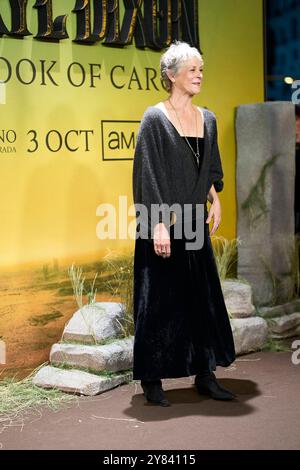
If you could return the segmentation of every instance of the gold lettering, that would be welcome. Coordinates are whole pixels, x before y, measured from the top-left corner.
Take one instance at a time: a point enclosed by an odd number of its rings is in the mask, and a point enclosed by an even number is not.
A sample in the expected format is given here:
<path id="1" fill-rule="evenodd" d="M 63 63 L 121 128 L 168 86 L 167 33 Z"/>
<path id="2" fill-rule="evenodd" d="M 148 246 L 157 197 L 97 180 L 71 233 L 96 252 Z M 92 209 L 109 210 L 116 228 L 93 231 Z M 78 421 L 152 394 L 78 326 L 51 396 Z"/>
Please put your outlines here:
<path id="1" fill-rule="evenodd" d="M 203 53 L 200 49 L 199 43 L 198 20 L 198 0 L 182 0 L 182 40 L 187 42 L 191 45 L 199 48 L 200 52 Z"/>
<path id="2" fill-rule="evenodd" d="M 8 34 L 9 32 L 9 31 L 6 27 L 0 14 L 0 37 L 5 34 Z"/>
<path id="3" fill-rule="evenodd" d="M 67 15 L 63 15 L 59 16 L 53 21 L 53 13 L 52 0 L 37 0 L 33 7 L 38 9 L 38 34 L 34 37 L 37 39 L 49 41 L 58 41 L 69 37 L 66 29 L 66 25 Z"/>
<path id="4" fill-rule="evenodd" d="M 9 34 L 21 37 L 31 35 L 27 27 L 26 9 L 27 9 L 28 0 L 10 0 L 11 9 L 12 25 L 11 30 Z"/>
<path id="5" fill-rule="evenodd" d="M 140 20 L 140 11 L 142 4 L 143 0 L 124 0 L 125 12 L 121 30 L 121 41 L 122 45 L 131 44 L 133 39 L 133 35 L 136 33 L 138 38 L 143 37 L 140 30 L 142 26 Z"/>
<path id="6" fill-rule="evenodd" d="M 144 12 L 146 31 L 147 43 L 148 47 L 159 50 L 167 46 L 171 43 L 172 39 L 172 35 L 171 30 L 172 26 L 171 19 L 172 19 L 171 12 L 171 0 L 159 0 L 159 10 L 157 0 L 150 0 L 144 3 Z"/>
<path id="7" fill-rule="evenodd" d="M 75 42 L 84 43 L 94 43 L 103 39 L 104 39 L 107 25 L 107 0 L 93 0 L 94 18 L 94 26 L 92 32 L 91 23 L 91 11 L 90 0 L 77 0 L 73 12 L 75 12 L 77 17 L 77 34 L 74 40 Z"/>
<path id="8" fill-rule="evenodd" d="M 177 0 L 177 1 L 171 3 L 171 13 L 172 33 L 172 39 L 175 40 L 179 40 L 181 37 L 181 20 L 182 12 L 181 5 L 182 7 L 182 2 Z"/>
<path id="9" fill-rule="evenodd" d="M 107 12 L 108 18 L 108 22 L 106 34 L 106 37 L 104 41 L 105 44 L 113 44 L 115 45 L 120 44 L 120 32 L 119 1 L 117 0 L 108 0 L 108 8 Z"/>
<path id="10" fill-rule="evenodd" d="M 176 39 L 185 41 L 200 50 L 198 24 L 198 0 L 123 0 L 124 12 L 122 24 L 120 20 L 120 0 L 76 0 L 73 11 L 76 15 L 77 27 L 75 42 L 90 44 L 101 41 L 107 46 L 124 46 L 130 44 L 135 40 L 136 47 L 141 48 L 149 47 L 156 50 L 160 50 L 168 46 Z M 58 41 L 69 37 L 66 28 L 67 15 L 62 15 L 53 19 L 53 0 L 35 0 L 33 7 L 38 10 L 38 31 L 35 39 L 47 41 Z M 5 35 L 20 37 L 32 34 L 28 31 L 26 14 L 29 0 L 9 0 L 11 11 L 12 24 L 11 31 L 9 31 L 0 14 L 0 36 Z"/>

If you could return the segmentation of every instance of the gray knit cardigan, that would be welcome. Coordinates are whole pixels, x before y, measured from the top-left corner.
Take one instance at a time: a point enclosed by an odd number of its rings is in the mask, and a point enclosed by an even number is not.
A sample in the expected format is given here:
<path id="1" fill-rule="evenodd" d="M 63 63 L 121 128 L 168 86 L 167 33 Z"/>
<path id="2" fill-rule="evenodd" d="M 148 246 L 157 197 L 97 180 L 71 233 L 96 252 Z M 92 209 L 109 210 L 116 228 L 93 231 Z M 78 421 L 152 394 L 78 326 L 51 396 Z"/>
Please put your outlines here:
<path id="1" fill-rule="evenodd" d="M 150 220 L 151 215 L 151 204 L 166 204 L 170 206 L 175 203 L 180 204 L 183 210 L 185 204 L 190 204 L 194 211 L 195 205 L 201 203 L 206 207 L 208 193 L 213 183 L 217 193 L 223 189 L 223 170 L 218 145 L 217 125 L 215 114 L 206 108 L 201 108 L 204 118 L 204 153 L 199 172 L 194 156 L 186 142 L 162 110 L 151 105 L 146 110 L 142 118 L 137 138 L 134 156 L 133 169 L 133 197 L 135 205 L 144 204 L 148 210 L 148 226 L 152 224 L 154 220 Z M 161 221 L 161 212 L 159 218 Z"/>

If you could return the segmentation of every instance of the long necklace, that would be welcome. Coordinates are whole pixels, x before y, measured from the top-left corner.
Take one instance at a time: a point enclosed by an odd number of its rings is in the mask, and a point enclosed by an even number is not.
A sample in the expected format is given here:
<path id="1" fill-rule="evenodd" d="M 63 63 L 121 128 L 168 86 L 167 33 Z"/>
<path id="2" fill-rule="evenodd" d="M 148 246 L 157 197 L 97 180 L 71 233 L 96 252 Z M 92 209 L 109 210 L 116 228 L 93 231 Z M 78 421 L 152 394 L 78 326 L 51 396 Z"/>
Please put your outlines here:
<path id="1" fill-rule="evenodd" d="M 176 110 L 172 103 L 171 102 L 169 98 L 168 100 L 176 115 L 181 128 L 181 130 L 186 141 L 195 157 L 197 161 L 197 166 L 199 167 L 200 156 L 199 149 L 197 126 L 197 113 L 195 113 L 196 121 L 196 146 L 197 152 L 195 152 L 189 141 L 185 135 L 183 129 L 182 125 Z"/>

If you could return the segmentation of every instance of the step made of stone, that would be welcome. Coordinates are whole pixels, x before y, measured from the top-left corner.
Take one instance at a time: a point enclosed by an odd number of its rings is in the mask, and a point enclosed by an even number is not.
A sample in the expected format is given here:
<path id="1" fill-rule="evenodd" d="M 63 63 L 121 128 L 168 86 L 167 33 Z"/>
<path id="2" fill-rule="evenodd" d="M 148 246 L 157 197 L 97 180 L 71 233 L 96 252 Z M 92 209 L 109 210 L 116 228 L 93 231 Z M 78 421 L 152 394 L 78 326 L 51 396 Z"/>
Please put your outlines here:
<path id="1" fill-rule="evenodd" d="M 253 351 L 260 350 L 264 345 L 267 341 L 268 337 L 268 326 L 266 320 L 259 317 L 249 317 L 251 318 L 239 319 L 232 319 L 231 323 L 234 339 L 236 354 L 244 354 Z"/>
<path id="2" fill-rule="evenodd" d="M 74 342 L 84 344 L 95 344 L 104 340 L 118 337 L 122 332 L 122 321 L 124 314 L 124 308 L 123 304 L 114 302 L 96 302 L 96 303 L 85 305 L 75 312 L 65 327 L 62 337 L 64 341 Z"/>
<path id="3" fill-rule="evenodd" d="M 80 394 L 90 396 L 96 395 L 104 392 L 124 383 L 127 383 L 132 380 L 132 372 L 121 373 L 113 377 L 100 376 L 79 370 L 74 369 L 70 370 L 66 370 L 51 366 L 45 366 L 39 370 L 33 379 L 33 383 L 38 386 L 43 388 L 50 389 L 54 388 L 66 392 Z"/>
<path id="4" fill-rule="evenodd" d="M 268 320 L 268 325 L 271 332 L 275 334 L 283 334 L 289 332 L 289 333 L 294 329 L 296 333 L 296 331 L 300 326 L 300 312 L 296 312 L 291 314 L 278 317 Z"/>
<path id="5" fill-rule="evenodd" d="M 115 372 L 125 370 L 132 368 L 133 358 L 133 335 L 131 337 L 115 341 L 105 345 L 95 346 L 76 344 L 71 344 L 57 343 L 52 346 L 50 354 L 50 361 L 52 365 L 66 365 L 70 367 L 75 367 L 81 369 L 87 369 L 98 372 L 103 371 L 108 371 Z"/>

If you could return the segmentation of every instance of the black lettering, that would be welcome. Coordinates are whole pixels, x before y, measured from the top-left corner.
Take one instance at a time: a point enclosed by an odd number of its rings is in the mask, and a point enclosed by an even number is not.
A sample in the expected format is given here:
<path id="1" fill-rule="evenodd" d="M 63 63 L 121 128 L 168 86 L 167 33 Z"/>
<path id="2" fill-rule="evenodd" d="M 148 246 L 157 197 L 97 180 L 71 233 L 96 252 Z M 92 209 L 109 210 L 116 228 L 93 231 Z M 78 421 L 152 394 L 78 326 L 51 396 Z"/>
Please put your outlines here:
<path id="1" fill-rule="evenodd" d="M 58 86 L 58 83 L 56 83 L 50 72 L 51 70 L 57 62 L 56 61 L 52 61 L 52 64 L 46 71 L 45 66 L 45 60 L 40 60 L 41 64 L 41 68 L 42 78 L 41 85 L 46 85 L 46 80 L 45 82 L 46 75 L 47 75 L 51 82 L 56 86 Z"/>
<path id="2" fill-rule="evenodd" d="M 21 83 L 25 85 L 29 85 L 33 83 L 36 77 L 36 69 L 34 64 L 31 60 L 27 59 L 22 59 L 17 63 L 16 68 L 16 75 L 18 79 Z M 20 71 L 22 63 L 29 64 L 31 69 L 32 75 L 29 81 L 24 81 L 26 80 L 21 77 L 21 75 Z"/>
<path id="3" fill-rule="evenodd" d="M 122 25 L 120 35 L 120 44 L 123 45 L 131 44 L 135 34 L 139 41 L 143 36 L 141 17 L 141 13 L 140 11 L 143 0 L 124 0 L 125 11 Z"/>
<path id="4" fill-rule="evenodd" d="M 94 135 L 94 131 L 92 130 L 80 130 L 80 135 L 82 132 L 85 136 L 85 151 L 90 151 L 89 144 L 89 134 L 90 134 Z"/>
<path id="5" fill-rule="evenodd" d="M 103 39 L 105 35 L 106 30 L 107 18 L 107 0 L 93 0 L 94 21 L 93 32 L 91 26 L 91 11 L 90 0 L 77 0 L 75 7 L 72 11 L 76 14 L 77 20 L 77 30 L 76 37 L 73 42 L 92 44 Z"/>
<path id="6" fill-rule="evenodd" d="M 39 144 L 38 146 L 37 133 L 35 130 L 31 130 L 26 134 L 28 135 L 33 134 L 33 136 L 31 140 L 29 141 L 34 143 L 34 145 L 33 149 L 31 149 L 27 148 L 27 152 L 31 153 L 35 152 L 38 148 Z"/>
<path id="7" fill-rule="evenodd" d="M 108 17 L 108 7 L 107 0 L 94 0 L 94 22 L 93 37 L 97 39 L 97 41 L 103 40 L 105 36 L 106 32 Z"/>
<path id="8" fill-rule="evenodd" d="M 128 89 L 131 89 L 131 83 L 133 82 L 137 82 L 138 84 L 138 89 L 142 90 L 142 86 L 138 77 L 138 75 L 134 66 L 133 69 L 129 82 Z"/>
<path id="9" fill-rule="evenodd" d="M 201 53 L 199 41 L 198 22 L 198 0 L 182 0 L 182 40 L 199 49 Z"/>
<path id="10" fill-rule="evenodd" d="M 69 37 L 66 29 L 66 25 L 67 15 L 63 15 L 59 16 L 53 21 L 53 11 L 52 0 L 37 0 L 33 7 L 38 9 L 38 32 L 35 38 L 40 40 L 47 41 L 58 41 Z"/>
<path id="11" fill-rule="evenodd" d="M 144 2 L 144 7 L 145 29 L 147 41 L 147 46 L 153 49 L 158 50 L 162 49 L 170 44 L 172 39 L 171 30 L 171 0 L 160 0 L 159 5 L 159 12 L 157 6 L 157 0 L 149 0 L 146 2 Z"/>
<path id="12" fill-rule="evenodd" d="M 111 132 L 110 132 L 108 136 L 109 138 L 108 146 L 110 150 L 115 150 L 120 148 L 120 142 L 119 135 L 117 132 L 113 131 Z"/>
<path id="13" fill-rule="evenodd" d="M 89 64 L 90 68 L 90 87 L 96 87 L 94 83 L 94 78 L 98 78 L 100 81 L 101 77 L 100 70 L 101 69 L 101 65 L 99 64 Z M 99 69 L 99 74 L 94 74 L 94 67 Z"/>
<path id="14" fill-rule="evenodd" d="M 117 85 L 115 81 L 114 80 L 114 73 L 116 69 L 120 68 L 124 73 L 125 68 L 123 67 L 125 66 L 117 65 L 113 67 L 110 74 L 111 81 L 114 87 L 118 89 L 120 89 L 124 88 L 125 85 Z"/>
<path id="15" fill-rule="evenodd" d="M 135 44 L 137 48 L 145 48 L 147 44 L 146 41 L 146 37 L 144 19 L 143 15 L 141 11 L 141 7 L 143 2 L 142 1 L 140 2 L 136 2 L 136 15 L 134 19 L 135 20 L 132 25 L 132 27 L 134 30 L 134 34 Z"/>
<path id="16" fill-rule="evenodd" d="M 181 37 L 181 24 L 182 10 L 181 8 L 182 2 L 181 0 L 171 1 L 171 13 L 172 33 L 172 40 L 179 40 Z"/>
<path id="17" fill-rule="evenodd" d="M 90 0 L 77 0 L 73 11 L 76 15 L 77 27 L 77 33 L 74 42 L 92 43 L 95 42 L 92 38 L 91 29 L 91 15 Z"/>
<path id="18" fill-rule="evenodd" d="M 5 131 L 3 128 L 0 133 L 0 141 L 4 144 L 8 143 L 7 142 L 11 144 L 15 142 L 16 140 L 16 133 L 15 131 L 10 129 L 11 130 Z"/>
<path id="19" fill-rule="evenodd" d="M 78 137 L 78 131 L 74 130 L 71 130 L 67 132 L 65 136 L 65 145 L 68 150 L 72 152 L 78 151 L 79 147 L 73 148 L 70 147 L 68 141 L 69 135 L 73 133 L 75 133 Z"/>
<path id="20" fill-rule="evenodd" d="M 9 142 L 11 144 L 15 142 L 16 140 L 16 134 L 14 130 L 8 130 L 6 134 L 6 138 L 7 142 Z"/>
<path id="21" fill-rule="evenodd" d="M 103 40 L 104 45 L 122 47 L 132 43 L 134 38 L 137 49 L 148 47 L 156 50 L 160 50 L 168 46 L 176 39 L 185 41 L 196 47 L 201 51 L 199 41 L 198 14 L 198 0 L 124 0 L 120 11 L 120 0 L 76 0 L 73 11 L 76 16 L 76 37 L 73 41 L 84 44 L 92 44 Z M 33 7 L 37 9 L 38 19 L 38 30 L 35 39 L 46 41 L 58 41 L 69 38 L 66 25 L 67 18 L 66 14 L 53 18 L 53 0 L 35 0 Z M 5 35 L 21 38 L 33 34 L 28 30 L 27 21 L 28 0 L 9 0 L 11 11 L 11 32 L 7 27 L 0 14 L 0 36 Z M 55 85 L 53 77 L 46 72 L 50 81 Z M 120 13 L 124 11 L 122 25 L 120 23 Z"/>
<path id="22" fill-rule="evenodd" d="M 86 74 L 84 68 L 81 64 L 77 62 L 74 62 L 69 65 L 67 72 L 68 79 L 71 84 L 75 87 L 81 87 L 85 82 Z M 77 84 L 72 80 L 72 76 L 71 73 L 74 66 L 78 66 L 81 72 L 82 76 L 81 82 Z"/>
<path id="23" fill-rule="evenodd" d="M 52 152 L 59 152 L 57 151 L 61 150 L 63 141 L 61 134 L 56 130 L 52 130 L 48 132 L 46 136 L 46 145 L 48 149 Z M 58 145 L 56 149 L 50 146 L 50 137 L 52 134 L 52 133 L 58 137 Z"/>
<path id="24" fill-rule="evenodd" d="M 107 28 L 105 40 L 104 39 L 104 44 L 113 45 L 121 45 L 120 36 L 120 23 L 119 0 L 108 0 L 107 19 Z"/>
<path id="25" fill-rule="evenodd" d="M 123 149 L 125 146 L 128 150 L 132 144 L 133 150 L 135 147 L 134 132 L 131 133 L 129 140 L 129 142 L 127 142 L 126 137 L 122 131 L 121 136 L 121 148 Z"/>
<path id="26" fill-rule="evenodd" d="M 6 64 L 7 70 L 7 76 L 5 80 L 1 78 L 1 83 L 5 84 L 6 83 L 11 79 L 12 73 L 12 68 L 10 63 L 6 58 L 2 57 L 0 57 L 0 61 L 1 60 Z"/>
<path id="27" fill-rule="evenodd" d="M 21 37 L 31 35 L 31 34 L 27 27 L 27 17 L 26 12 L 27 8 L 28 0 L 10 0 L 11 10 L 11 25 L 12 23 L 11 32 L 5 33 L 12 36 Z"/>
<path id="28" fill-rule="evenodd" d="M 155 69 L 148 67 L 145 68 L 146 74 L 146 90 L 150 90 L 150 82 L 151 82 L 154 88 L 158 91 L 159 91 L 159 89 L 156 85 L 155 80 L 157 76 L 157 73 Z M 152 77 L 150 76 L 152 73 Z"/>
<path id="29" fill-rule="evenodd" d="M 0 37 L 4 35 L 4 34 L 8 34 L 9 32 L 9 31 L 5 25 L 1 16 L 0 14 Z"/>

